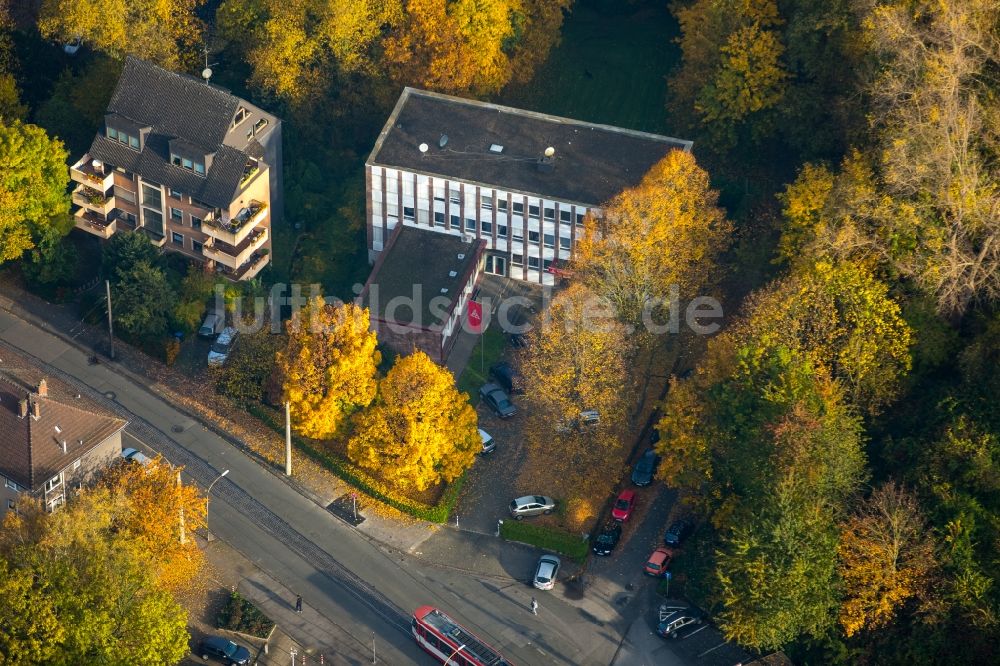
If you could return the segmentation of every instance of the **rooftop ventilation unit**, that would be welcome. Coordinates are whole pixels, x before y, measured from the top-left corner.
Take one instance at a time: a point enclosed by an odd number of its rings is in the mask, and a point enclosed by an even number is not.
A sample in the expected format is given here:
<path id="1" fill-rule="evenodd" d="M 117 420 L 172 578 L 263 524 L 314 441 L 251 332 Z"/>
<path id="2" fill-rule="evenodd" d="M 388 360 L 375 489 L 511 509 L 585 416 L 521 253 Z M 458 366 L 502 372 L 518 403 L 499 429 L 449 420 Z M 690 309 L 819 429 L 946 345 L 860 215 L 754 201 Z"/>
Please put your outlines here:
<path id="1" fill-rule="evenodd" d="M 439 148 L 443 148 L 447 145 L 448 141 L 448 137 L 446 134 L 442 134 L 439 140 Z"/>
<path id="2" fill-rule="evenodd" d="M 496 143 L 490 145 L 490 149 L 489 147 L 490 152 L 498 154 L 502 153 L 504 146 Z"/>
<path id="3" fill-rule="evenodd" d="M 453 271 L 449 271 L 449 276 L 450 278 L 454 278 L 458 275 L 457 271 L 451 270 Z"/>
<path id="4" fill-rule="evenodd" d="M 463 253 L 458 253 L 457 255 L 457 259 L 460 260 L 464 260 L 465 256 L 465 254 Z M 463 240 L 465 240 L 465 236 L 463 234 Z"/>
<path id="5" fill-rule="evenodd" d="M 448 292 L 448 288 L 441 288 L 440 292 L 441 294 L 445 294 Z"/>

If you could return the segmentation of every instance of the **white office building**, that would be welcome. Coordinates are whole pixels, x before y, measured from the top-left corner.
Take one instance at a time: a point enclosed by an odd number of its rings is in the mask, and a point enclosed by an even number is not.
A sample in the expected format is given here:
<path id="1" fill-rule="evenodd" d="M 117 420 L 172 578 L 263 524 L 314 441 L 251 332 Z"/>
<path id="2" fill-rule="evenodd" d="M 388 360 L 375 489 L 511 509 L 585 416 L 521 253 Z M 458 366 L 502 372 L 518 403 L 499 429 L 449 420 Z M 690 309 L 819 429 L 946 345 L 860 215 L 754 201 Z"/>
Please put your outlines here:
<path id="1" fill-rule="evenodd" d="M 646 173 L 671 150 L 690 150 L 692 142 L 658 135 L 557 117 L 498 105 L 406 88 L 386 123 L 366 163 L 368 249 L 370 262 L 381 252 L 392 231 L 399 223 L 486 242 L 485 272 L 542 284 L 553 284 L 561 268 L 571 257 L 588 211 L 598 216 L 602 205 L 627 188 L 637 185 Z"/>

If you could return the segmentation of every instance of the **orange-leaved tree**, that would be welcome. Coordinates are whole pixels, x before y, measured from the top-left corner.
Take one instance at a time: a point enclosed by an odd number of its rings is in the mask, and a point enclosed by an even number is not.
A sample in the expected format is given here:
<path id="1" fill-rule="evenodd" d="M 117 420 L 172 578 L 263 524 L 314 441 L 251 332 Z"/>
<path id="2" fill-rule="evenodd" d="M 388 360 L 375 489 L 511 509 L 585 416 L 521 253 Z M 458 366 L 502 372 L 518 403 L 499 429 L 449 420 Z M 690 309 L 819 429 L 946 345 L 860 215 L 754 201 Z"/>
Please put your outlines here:
<path id="1" fill-rule="evenodd" d="M 874 629 L 891 622 L 902 605 L 911 600 L 925 597 L 932 584 L 932 573 L 935 568 L 934 546 L 916 497 L 912 492 L 894 483 L 890 482 L 877 488 L 842 526 L 839 549 L 839 574 L 843 581 L 845 597 L 840 608 L 839 621 L 846 635 L 851 636 L 865 629 Z"/>
<path id="2" fill-rule="evenodd" d="M 101 477 L 100 485 L 122 500 L 124 508 L 115 518 L 115 529 L 127 538 L 149 563 L 155 579 L 160 586 L 169 591 L 179 590 L 193 581 L 203 564 L 203 554 L 194 541 L 194 532 L 206 526 L 207 500 L 195 486 L 182 483 L 180 477 L 182 469 L 173 467 L 161 456 L 144 465 L 122 460 L 114 465 Z"/>
<path id="3" fill-rule="evenodd" d="M 372 406 L 358 414 L 355 420 L 355 433 L 348 442 L 348 456 L 355 463 L 374 472 L 400 490 L 423 490 L 437 483 L 455 479 L 471 466 L 481 446 L 475 410 L 469 404 L 467 395 L 457 390 L 454 377 L 448 369 L 437 365 L 424 352 L 416 352 L 408 356 L 399 357 L 379 385 L 378 398 Z"/>
<path id="4" fill-rule="evenodd" d="M 348 417 L 358 409 L 367 406 L 375 396 L 377 367 L 381 360 L 375 334 L 370 329 L 369 310 L 351 303 L 334 306 L 326 303 L 322 297 L 315 297 L 286 324 L 288 342 L 285 350 L 277 354 L 276 361 L 283 388 L 283 399 L 289 403 L 293 427 L 304 436 L 320 439 L 334 437 L 347 422 Z"/>

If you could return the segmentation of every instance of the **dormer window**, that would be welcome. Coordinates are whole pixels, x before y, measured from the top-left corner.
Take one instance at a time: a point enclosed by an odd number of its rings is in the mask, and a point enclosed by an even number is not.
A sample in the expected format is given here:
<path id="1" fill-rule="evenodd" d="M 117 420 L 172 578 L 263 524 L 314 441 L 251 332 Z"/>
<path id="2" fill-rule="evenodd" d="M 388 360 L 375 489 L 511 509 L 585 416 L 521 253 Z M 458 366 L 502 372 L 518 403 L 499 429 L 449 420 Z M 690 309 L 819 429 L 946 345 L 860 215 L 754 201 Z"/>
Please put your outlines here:
<path id="1" fill-rule="evenodd" d="M 243 106 L 239 107 L 233 120 L 232 126 L 235 127 L 241 123 L 249 114 Z"/>
<path id="2" fill-rule="evenodd" d="M 135 150 L 140 150 L 140 145 L 139 138 L 137 137 L 109 126 L 106 129 L 106 134 L 109 139 L 116 141 Z"/>
<path id="3" fill-rule="evenodd" d="M 179 155 L 171 153 L 171 163 L 175 166 L 182 168 L 189 171 L 193 171 L 198 174 L 204 176 L 206 172 L 206 167 L 204 163 Z"/>

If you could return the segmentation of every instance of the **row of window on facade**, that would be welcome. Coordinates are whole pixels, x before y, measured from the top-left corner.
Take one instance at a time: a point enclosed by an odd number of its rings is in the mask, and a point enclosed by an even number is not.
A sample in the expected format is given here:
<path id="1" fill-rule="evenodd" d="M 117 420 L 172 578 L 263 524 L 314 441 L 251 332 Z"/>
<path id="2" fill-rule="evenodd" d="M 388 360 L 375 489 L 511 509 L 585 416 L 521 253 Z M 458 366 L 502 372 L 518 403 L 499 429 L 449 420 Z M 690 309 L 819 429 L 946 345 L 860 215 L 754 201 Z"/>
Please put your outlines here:
<path id="1" fill-rule="evenodd" d="M 554 222 L 556 218 L 556 207 L 544 207 L 528 204 L 528 219 L 541 219 Z M 585 213 L 576 213 L 575 218 L 571 210 L 559 210 L 559 221 L 568 224 L 575 222 L 576 226 L 584 226 Z M 493 211 L 493 198 L 489 196 L 481 196 L 480 209 Z M 524 216 L 524 202 L 515 201 L 511 203 L 514 216 Z M 504 214 L 509 212 L 508 202 L 505 198 L 501 198 L 496 201 L 497 212 Z M 461 205 L 461 196 L 453 191 L 450 201 L 454 204 Z M 441 203 L 446 200 L 440 196 L 435 196 L 434 201 Z M 413 207 L 404 207 L 404 211 L 412 211 Z M 421 201 L 426 202 L 426 197 L 417 197 Z M 394 205 L 389 203 L 390 208 Z"/>
<path id="2" fill-rule="evenodd" d="M 524 236 L 523 227 L 501 223 L 497 223 L 497 237 L 501 239 L 509 239 L 515 242 L 524 242 Z M 536 246 L 542 241 L 544 247 L 554 248 L 556 243 L 556 234 L 544 233 L 534 230 L 528 230 L 527 234 L 528 242 Z M 572 239 L 568 236 L 559 235 L 559 248 L 568 251 L 572 249 Z M 491 236 L 493 231 L 493 223 L 485 220 L 479 223 L 479 228 L 484 235 Z M 465 231 L 474 233 L 478 227 L 475 219 L 465 218 Z M 434 226 L 445 227 L 445 220 L 444 213 L 434 212 Z M 452 229 L 462 229 L 462 219 L 458 216 L 452 215 L 450 219 Z M 404 220 L 411 221 L 415 220 L 413 208 L 404 207 Z"/>

